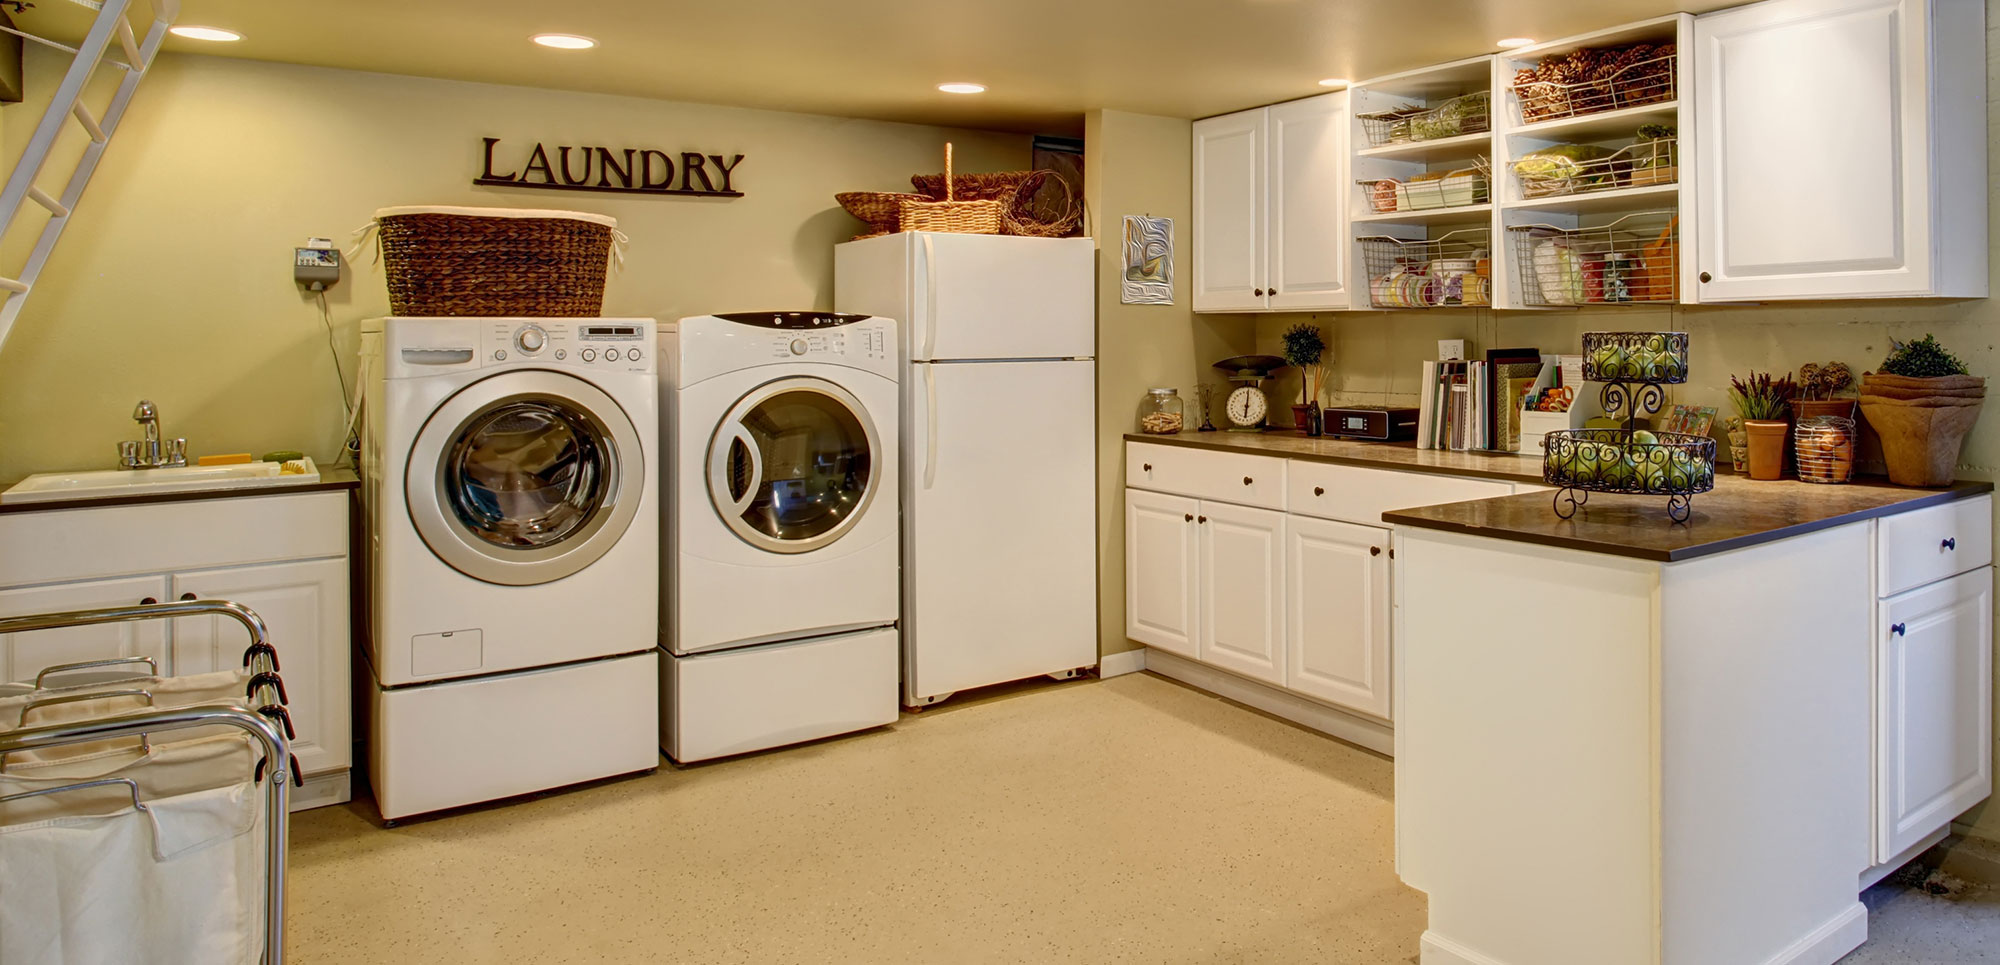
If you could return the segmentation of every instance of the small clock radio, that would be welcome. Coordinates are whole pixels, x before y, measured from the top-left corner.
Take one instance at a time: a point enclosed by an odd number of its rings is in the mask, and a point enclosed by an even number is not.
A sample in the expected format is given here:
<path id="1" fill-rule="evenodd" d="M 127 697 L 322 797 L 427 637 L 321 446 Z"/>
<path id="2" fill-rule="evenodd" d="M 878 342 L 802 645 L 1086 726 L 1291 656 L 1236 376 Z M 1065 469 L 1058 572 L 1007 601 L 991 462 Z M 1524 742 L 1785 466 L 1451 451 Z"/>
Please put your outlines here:
<path id="1" fill-rule="evenodd" d="M 1323 414 L 1326 435 L 1378 441 L 1391 441 L 1415 439 L 1418 421 L 1418 410 L 1414 408 L 1352 405 L 1327 407 Z"/>

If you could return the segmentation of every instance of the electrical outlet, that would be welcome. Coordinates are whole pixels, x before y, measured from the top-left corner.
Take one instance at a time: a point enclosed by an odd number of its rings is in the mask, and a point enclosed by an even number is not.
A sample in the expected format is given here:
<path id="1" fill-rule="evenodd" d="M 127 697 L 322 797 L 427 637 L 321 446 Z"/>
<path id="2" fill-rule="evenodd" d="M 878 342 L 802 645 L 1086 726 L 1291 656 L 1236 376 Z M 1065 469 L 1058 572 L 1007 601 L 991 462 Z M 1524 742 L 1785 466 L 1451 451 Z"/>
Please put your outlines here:
<path id="1" fill-rule="evenodd" d="M 1438 344 L 1438 358 L 1442 361 L 1465 360 L 1467 351 L 1467 339 L 1439 339 Z"/>
<path id="2" fill-rule="evenodd" d="M 323 291 L 339 282 L 341 269 L 340 254 L 329 238 L 310 238 L 306 246 L 295 248 L 294 275 L 295 282 L 314 292 Z"/>

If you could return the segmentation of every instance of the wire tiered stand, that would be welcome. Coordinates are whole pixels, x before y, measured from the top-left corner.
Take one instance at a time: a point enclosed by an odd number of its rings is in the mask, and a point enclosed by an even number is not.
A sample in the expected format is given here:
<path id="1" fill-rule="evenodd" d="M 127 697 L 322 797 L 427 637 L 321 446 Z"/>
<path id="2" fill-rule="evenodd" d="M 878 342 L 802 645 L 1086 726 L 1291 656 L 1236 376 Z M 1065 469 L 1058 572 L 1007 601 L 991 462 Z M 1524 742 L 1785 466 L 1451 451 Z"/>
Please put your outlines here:
<path id="1" fill-rule="evenodd" d="M 1625 413 L 1622 429 L 1574 429 L 1549 432 L 1545 439 L 1544 480 L 1558 488 L 1553 499 L 1556 515 L 1569 520 L 1594 492 L 1668 497 L 1668 516 L 1677 524 L 1691 518 L 1693 496 L 1714 489 L 1716 444 L 1712 437 L 1673 432 L 1650 432 L 1637 428 L 1638 415 L 1658 413 L 1665 401 L 1664 385 L 1685 383 L 1688 373 L 1688 335 L 1675 332 L 1596 332 L 1583 335 L 1583 379 L 1604 383 L 1599 398 L 1607 414 Z"/>

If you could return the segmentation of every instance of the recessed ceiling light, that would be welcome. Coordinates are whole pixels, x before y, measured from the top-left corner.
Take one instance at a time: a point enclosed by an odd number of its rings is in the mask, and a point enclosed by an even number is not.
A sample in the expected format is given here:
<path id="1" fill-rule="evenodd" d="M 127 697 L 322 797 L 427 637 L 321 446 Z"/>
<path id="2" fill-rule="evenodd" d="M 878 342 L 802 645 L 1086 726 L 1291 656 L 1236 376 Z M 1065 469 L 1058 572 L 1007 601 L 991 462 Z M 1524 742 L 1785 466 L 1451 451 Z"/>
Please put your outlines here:
<path id="1" fill-rule="evenodd" d="M 976 94 L 985 92 L 987 88 L 982 84 L 961 82 L 939 84 L 937 89 L 943 92 L 957 94 Z"/>
<path id="2" fill-rule="evenodd" d="M 582 36 L 567 34 L 550 33 L 536 35 L 531 38 L 535 43 L 547 47 L 568 50 L 578 50 L 594 48 L 597 44 L 595 40 Z"/>
<path id="3" fill-rule="evenodd" d="M 1510 38 L 1504 38 L 1497 41 L 1496 46 L 1501 49 L 1509 49 L 1523 47 L 1533 45 L 1536 41 L 1531 38 L 1515 37 Z"/>
<path id="4" fill-rule="evenodd" d="M 1318 81 L 1318 85 L 1326 87 L 1343 87 L 1347 86 L 1351 83 L 1348 79 L 1342 78 L 1328 78 Z"/>
<path id="5" fill-rule="evenodd" d="M 242 35 L 235 31 L 209 26 L 181 25 L 170 28 L 171 33 L 182 38 L 216 42 L 232 42 L 242 40 Z"/>

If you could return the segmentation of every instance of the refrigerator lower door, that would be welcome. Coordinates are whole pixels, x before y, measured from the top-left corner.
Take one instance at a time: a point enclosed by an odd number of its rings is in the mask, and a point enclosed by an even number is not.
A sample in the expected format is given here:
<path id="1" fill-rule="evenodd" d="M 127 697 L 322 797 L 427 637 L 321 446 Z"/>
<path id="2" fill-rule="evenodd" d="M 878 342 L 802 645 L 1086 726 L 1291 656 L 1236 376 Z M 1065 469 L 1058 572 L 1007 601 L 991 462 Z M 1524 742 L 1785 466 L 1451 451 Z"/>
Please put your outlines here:
<path id="1" fill-rule="evenodd" d="M 956 691 L 1095 665 L 1097 659 L 1094 402 L 1094 363 L 1085 360 L 914 364 L 907 387 L 903 573 L 904 579 L 905 703 L 914 707 Z"/>

